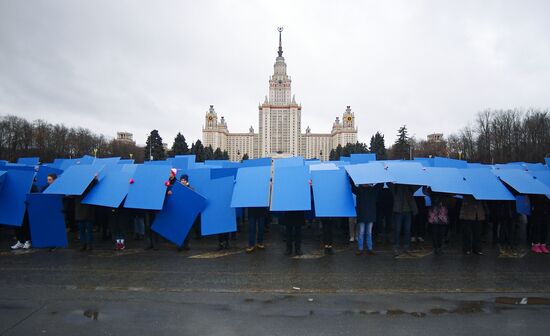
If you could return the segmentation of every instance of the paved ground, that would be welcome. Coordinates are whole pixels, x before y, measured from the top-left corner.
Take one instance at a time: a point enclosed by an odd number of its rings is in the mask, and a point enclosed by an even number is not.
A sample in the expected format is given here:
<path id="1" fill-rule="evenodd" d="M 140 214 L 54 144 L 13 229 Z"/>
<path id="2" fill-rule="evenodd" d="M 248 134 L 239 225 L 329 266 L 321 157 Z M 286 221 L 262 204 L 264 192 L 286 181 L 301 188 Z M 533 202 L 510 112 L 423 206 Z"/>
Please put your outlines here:
<path id="1" fill-rule="evenodd" d="M 4 237 L 0 257 L 0 335 L 120 335 L 124 334 L 157 335 L 329 335 L 392 334 L 403 335 L 444 333 L 448 335 L 485 334 L 517 335 L 521 333 L 548 334 L 550 325 L 550 257 L 521 253 L 516 257 L 498 257 L 496 249 L 487 247 L 485 256 L 463 256 L 452 245 L 442 257 L 432 255 L 427 245 L 416 246 L 416 257 L 393 258 L 389 245 L 379 245 L 377 256 L 356 256 L 340 235 L 335 255 L 323 256 L 314 230 L 305 230 L 304 256 L 292 258 L 283 257 L 284 248 L 277 225 L 269 235 L 267 249 L 248 255 L 244 252 L 245 238 L 240 236 L 229 251 L 216 252 L 216 239 L 192 240 L 192 251 L 180 252 L 166 242 L 159 251 L 143 251 L 140 242 L 130 241 L 127 251 L 113 252 L 110 244 L 102 243 L 92 252 L 80 252 L 74 247 L 55 251 L 39 250 L 12 252 L 5 247 L 10 244 Z"/>

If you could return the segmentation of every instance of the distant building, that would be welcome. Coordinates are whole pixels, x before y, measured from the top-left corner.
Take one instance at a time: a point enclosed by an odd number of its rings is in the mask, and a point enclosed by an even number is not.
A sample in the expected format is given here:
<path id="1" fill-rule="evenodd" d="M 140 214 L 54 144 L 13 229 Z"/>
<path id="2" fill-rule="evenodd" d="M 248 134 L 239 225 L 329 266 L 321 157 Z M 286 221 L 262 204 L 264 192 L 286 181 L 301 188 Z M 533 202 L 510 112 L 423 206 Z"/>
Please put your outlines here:
<path id="1" fill-rule="evenodd" d="M 433 133 L 428 135 L 427 136 L 427 141 L 430 142 L 440 142 L 444 141 L 443 133 Z"/>
<path id="2" fill-rule="evenodd" d="M 301 133 L 301 118 L 302 106 L 296 102 L 295 97 L 291 93 L 291 78 L 287 74 L 287 66 L 283 55 L 281 36 L 282 28 L 279 28 L 279 47 L 273 74 L 269 80 L 269 96 L 266 96 L 264 102 L 258 106 L 259 131 L 255 134 L 252 125 L 247 133 L 229 133 L 227 125 L 223 115 L 219 120 L 212 104 L 206 112 L 202 138 L 205 146 L 210 146 L 214 149 L 219 148 L 228 152 L 230 160 L 237 161 L 241 159 L 244 154 L 248 154 L 249 158 L 301 156 L 308 158 L 319 158 L 323 160 L 328 160 L 330 151 L 340 145 L 344 146 L 348 143 L 357 143 L 357 131 L 354 114 L 348 105 L 342 117 L 342 121 L 337 117 L 333 125 L 331 133 L 312 133 L 310 127 L 306 128 L 306 133 Z"/>
<path id="3" fill-rule="evenodd" d="M 130 144 L 135 144 L 135 142 L 133 139 L 133 134 L 128 132 L 117 132 L 117 136 L 116 140 L 120 142 L 122 142 Z"/>

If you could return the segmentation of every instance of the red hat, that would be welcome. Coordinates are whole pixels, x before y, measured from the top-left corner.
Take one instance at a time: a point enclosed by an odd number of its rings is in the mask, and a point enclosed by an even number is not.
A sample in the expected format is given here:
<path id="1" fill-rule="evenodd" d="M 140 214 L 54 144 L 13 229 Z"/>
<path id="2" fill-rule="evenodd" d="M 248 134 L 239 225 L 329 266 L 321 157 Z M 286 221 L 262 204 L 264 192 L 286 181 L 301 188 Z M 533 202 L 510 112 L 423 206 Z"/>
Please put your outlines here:
<path id="1" fill-rule="evenodd" d="M 175 168 L 171 168 L 171 170 L 170 171 L 173 176 L 176 176 L 177 174 L 177 169 Z"/>

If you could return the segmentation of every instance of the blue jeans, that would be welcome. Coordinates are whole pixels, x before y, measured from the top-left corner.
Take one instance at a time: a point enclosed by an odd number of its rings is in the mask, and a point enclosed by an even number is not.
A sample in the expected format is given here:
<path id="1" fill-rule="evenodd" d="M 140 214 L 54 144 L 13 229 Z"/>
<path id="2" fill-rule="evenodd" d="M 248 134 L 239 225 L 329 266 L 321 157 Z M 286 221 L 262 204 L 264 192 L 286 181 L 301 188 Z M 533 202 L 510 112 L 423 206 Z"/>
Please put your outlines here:
<path id="1" fill-rule="evenodd" d="M 412 216 L 410 212 L 406 212 L 402 213 L 395 212 L 393 213 L 394 221 L 394 245 L 395 249 L 399 249 L 400 245 L 400 238 L 402 230 L 404 234 L 404 240 L 403 247 L 406 251 L 410 248 L 411 232 L 411 218 Z"/>
<path id="2" fill-rule="evenodd" d="M 255 217 L 249 216 L 248 221 L 248 233 L 249 247 L 252 247 L 256 245 L 256 232 L 257 234 L 257 243 L 262 245 L 264 237 L 265 217 Z"/>
<path id="3" fill-rule="evenodd" d="M 361 222 L 357 224 L 359 228 L 358 241 L 358 248 L 361 252 L 363 249 L 365 239 L 366 237 L 366 245 L 368 250 L 373 250 L 372 235 L 373 222 L 365 223 Z"/>
<path id="4" fill-rule="evenodd" d="M 83 244 L 87 244 L 92 242 L 93 240 L 93 225 L 91 221 L 85 220 L 83 221 L 77 221 L 79 231 L 79 235 L 80 241 Z"/>

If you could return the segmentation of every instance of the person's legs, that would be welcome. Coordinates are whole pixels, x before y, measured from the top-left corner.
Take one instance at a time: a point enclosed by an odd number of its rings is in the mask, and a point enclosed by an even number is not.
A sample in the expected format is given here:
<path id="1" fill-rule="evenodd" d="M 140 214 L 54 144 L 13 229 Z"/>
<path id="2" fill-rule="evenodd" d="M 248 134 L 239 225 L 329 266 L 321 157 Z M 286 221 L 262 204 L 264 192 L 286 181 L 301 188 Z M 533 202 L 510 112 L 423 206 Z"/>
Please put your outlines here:
<path id="1" fill-rule="evenodd" d="M 472 252 L 472 221 L 468 220 L 464 220 L 461 224 L 462 234 L 462 248 L 464 253 L 468 253 Z"/>
<path id="2" fill-rule="evenodd" d="M 483 252 L 482 251 L 481 240 L 482 222 L 480 221 L 476 221 L 472 223 L 472 229 L 473 237 L 472 248 L 473 252 L 478 254 Z"/>
<path id="3" fill-rule="evenodd" d="M 257 244 L 259 245 L 263 245 L 264 239 L 265 226 L 266 218 L 262 216 L 257 219 L 258 230 L 257 231 Z"/>
<path id="4" fill-rule="evenodd" d="M 293 224 L 289 219 L 287 215 L 284 215 L 283 219 L 285 222 L 285 226 L 286 246 L 286 254 L 290 254 L 292 253 L 293 241 Z"/>
<path id="5" fill-rule="evenodd" d="M 92 248 L 93 238 L 93 222 L 88 220 L 85 222 L 86 230 L 86 234 L 87 238 L 86 241 L 88 245 L 88 249 L 90 249 Z"/>
<path id="6" fill-rule="evenodd" d="M 372 230 L 373 228 L 373 222 L 367 222 L 365 226 L 366 243 L 367 249 L 368 251 L 372 251 L 373 249 Z"/>
<path id="7" fill-rule="evenodd" d="M 302 224 L 304 224 L 300 221 L 299 221 L 294 224 L 295 235 L 294 233 L 295 239 L 295 250 L 296 254 L 301 254 L 301 242 Z"/>
<path id="8" fill-rule="evenodd" d="M 404 219 L 404 215 L 401 213 L 395 213 L 393 214 L 394 224 L 394 250 L 398 251 L 400 247 L 400 239 L 402 223 Z"/>
<path id="9" fill-rule="evenodd" d="M 403 227 L 404 239 L 404 243 L 403 245 L 406 252 L 410 250 L 411 237 L 410 236 L 411 224 L 412 216 L 410 212 L 403 214 L 403 220 L 402 218 Z"/>
<path id="10" fill-rule="evenodd" d="M 349 241 L 352 242 L 355 240 L 356 234 L 356 219 L 354 218 L 349 218 L 349 223 L 348 221 L 349 229 Z"/>
<path id="11" fill-rule="evenodd" d="M 250 216 L 248 218 L 248 247 L 250 248 L 255 246 L 256 242 L 256 229 L 257 221 L 256 217 Z"/>
<path id="12" fill-rule="evenodd" d="M 359 251 L 363 251 L 365 235 L 365 223 L 363 222 L 358 222 L 357 226 L 358 230 L 357 243 L 358 241 L 358 249 Z"/>
<path id="13" fill-rule="evenodd" d="M 86 231 L 85 222 L 83 221 L 76 221 L 77 227 L 78 225 L 78 230 L 80 243 L 81 243 L 83 248 L 85 248 L 87 243 L 86 241 L 87 239 L 86 235 Z"/>

